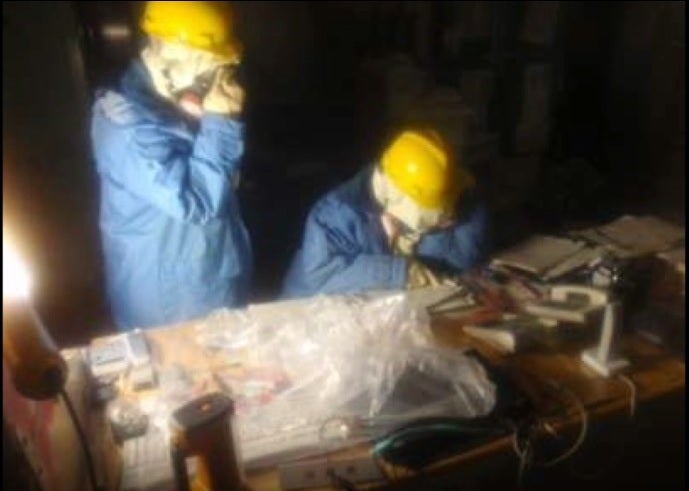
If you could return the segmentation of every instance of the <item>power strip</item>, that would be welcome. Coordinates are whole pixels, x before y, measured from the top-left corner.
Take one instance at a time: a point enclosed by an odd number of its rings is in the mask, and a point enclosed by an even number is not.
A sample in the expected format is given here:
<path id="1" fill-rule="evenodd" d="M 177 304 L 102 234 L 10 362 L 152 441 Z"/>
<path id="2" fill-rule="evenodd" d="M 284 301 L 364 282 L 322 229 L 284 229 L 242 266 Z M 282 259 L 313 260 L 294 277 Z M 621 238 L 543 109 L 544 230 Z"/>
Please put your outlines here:
<path id="1" fill-rule="evenodd" d="M 384 480 L 385 477 L 375 461 L 371 457 L 366 458 L 330 461 L 326 460 L 306 461 L 282 465 L 278 466 L 281 488 L 286 491 L 330 486 L 331 482 L 331 473 L 352 483 L 357 484 Z"/>

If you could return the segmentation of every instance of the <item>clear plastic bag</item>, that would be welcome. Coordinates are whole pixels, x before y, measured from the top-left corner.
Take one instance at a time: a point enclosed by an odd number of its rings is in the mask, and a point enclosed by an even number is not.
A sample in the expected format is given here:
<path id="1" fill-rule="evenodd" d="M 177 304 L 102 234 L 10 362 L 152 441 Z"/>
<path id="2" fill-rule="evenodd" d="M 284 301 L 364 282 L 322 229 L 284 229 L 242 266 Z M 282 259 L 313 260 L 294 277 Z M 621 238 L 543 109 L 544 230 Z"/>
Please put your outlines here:
<path id="1" fill-rule="evenodd" d="M 243 311 L 219 310 L 197 325 L 196 341 L 217 359 L 224 359 L 226 364 L 213 367 L 217 378 L 235 400 L 240 437 L 244 443 L 301 430 L 315 429 L 333 417 L 352 417 L 370 420 L 380 417 L 411 418 L 421 415 L 448 415 L 472 417 L 488 414 L 495 402 L 495 388 L 478 362 L 460 351 L 437 348 L 434 344 L 427 315 L 408 302 L 404 293 L 372 297 L 354 296 L 318 297 L 301 301 L 250 307 Z"/>

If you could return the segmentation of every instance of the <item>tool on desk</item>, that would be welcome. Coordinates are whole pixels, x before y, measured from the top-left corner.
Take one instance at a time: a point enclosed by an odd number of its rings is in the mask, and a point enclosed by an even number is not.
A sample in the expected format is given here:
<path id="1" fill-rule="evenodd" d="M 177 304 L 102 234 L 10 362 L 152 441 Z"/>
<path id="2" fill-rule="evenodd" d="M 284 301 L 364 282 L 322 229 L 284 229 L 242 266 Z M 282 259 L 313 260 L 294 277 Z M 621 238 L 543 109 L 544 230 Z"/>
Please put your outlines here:
<path id="1" fill-rule="evenodd" d="M 474 278 L 467 274 L 457 280 L 459 290 L 427 306 L 427 312 L 431 315 L 439 315 L 460 312 L 469 311 L 481 304 L 485 307 L 500 311 L 509 306 L 510 302 L 505 296 L 500 287 L 492 285 L 484 286 L 481 282 L 481 278 Z"/>
<path id="2" fill-rule="evenodd" d="M 151 358 L 149 344 L 144 332 L 139 329 L 135 329 L 135 330 L 128 332 L 125 337 L 128 355 L 128 357 L 132 365 L 138 366 L 150 364 Z"/>
<path id="3" fill-rule="evenodd" d="M 98 380 L 109 379 L 125 372 L 129 365 L 127 354 L 127 346 L 125 337 L 121 335 L 97 338 L 92 341 L 87 351 L 87 360 L 93 376 Z"/>
<path id="4" fill-rule="evenodd" d="M 498 272 L 505 277 L 507 282 L 511 282 L 515 284 L 520 288 L 528 292 L 529 296 L 536 297 L 534 298 L 538 299 L 542 297 L 542 293 L 539 289 L 532 285 L 530 281 L 522 277 L 522 275 L 507 268 L 498 268 L 494 273 Z"/>
<path id="5" fill-rule="evenodd" d="M 103 382 L 95 381 L 92 387 L 92 394 L 94 398 L 94 402 L 97 404 L 103 404 L 113 400 L 117 397 L 119 391 L 115 380 L 111 380 L 113 381 Z"/>
<path id="6" fill-rule="evenodd" d="M 480 298 L 485 294 L 485 290 L 478 281 L 472 278 L 468 275 L 463 278 L 463 283 L 465 286 L 472 294 L 476 298 Z"/>
<path id="7" fill-rule="evenodd" d="M 480 303 L 486 307 L 491 308 L 499 312 L 510 311 L 513 306 L 513 302 L 502 286 L 487 278 L 485 274 L 471 276 L 467 278 L 472 289 L 475 291 Z"/>
<path id="8" fill-rule="evenodd" d="M 126 336 L 129 360 L 131 364 L 128 376 L 130 386 L 134 391 L 153 388 L 156 384 L 156 373 L 152 362 L 150 346 L 148 341 L 144 333 L 139 329 L 129 332 Z"/>
<path id="9" fill-rule="evenodd" d="M 142 330 L 137 329 L 128 333 L 97 338 L 92 341 L 87 351 L 87 358 L 91 372 L 96 381 L 102 385 L 107 385 L 114 379 L 128 371 L 128 382 L 133 391 L 151 388 L 156 385 L 156 377 L 154 368 L 152 363 L 149 344 Z"/>
<path id="10" fill-rule="evenodd" d="M 577 285 L 557 285 L 550 288 L 548 299 L 526 304 L 523 308 L 529 313 L 536 316 L 560 321 L 584 324 L 590 320 L 591 316 L 599 312 L 608 301 L 608 292 L 592 287 Z"/>
<path id="11" fill-rule="evenodd" d="M 108 418 L 111 424 L 115 438 L 119 441 L 124 441 L 130 438 L 138 437 L 146 433 L 148 426 L 148 417 L 136 404 L 126 401 L 116 400 L 111 403 L 108 408 Z"/>
<path id="12" fill-rule="evenodd" d="M 236 437 L 233 426 L 234 404 L 231 399 L 220 393 L 212 393 L 189 402 L 174 412 L 170 420 L 171 440 L 171 456 L 178 491 L 187 491 L 198 488 L 213 491 L 240 491 L 243 485 L 244 477 L 237 452 Z M 196 457 L 198 467 L 193 486 L 187 470 L 187 458 Z"/>

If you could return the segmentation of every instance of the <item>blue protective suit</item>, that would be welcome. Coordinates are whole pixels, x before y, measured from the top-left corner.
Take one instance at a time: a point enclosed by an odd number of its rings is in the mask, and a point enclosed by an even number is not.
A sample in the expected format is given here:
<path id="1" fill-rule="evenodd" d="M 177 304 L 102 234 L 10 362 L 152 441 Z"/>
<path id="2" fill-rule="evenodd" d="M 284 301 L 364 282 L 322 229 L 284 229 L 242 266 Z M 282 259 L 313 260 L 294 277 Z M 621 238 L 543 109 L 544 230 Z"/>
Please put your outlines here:
<path id="1" fill-rule="evenodd" d="M 288 298 L 308 296 L 318 294 L 356 293 L 366 290 L 385 290 L 404 289 L 407 279 L 407 259 L 393 254 L 380 220 L 382 210 L 373 197 L 371 186 L 372 167 L 369 167 L 319 200 L 308 215 L 302 246 L 294 258 L 284 284 L 283 296 Z M 415 257 L 432 266 L 458 273 L 479 263 L 489 251 L 488 228 L 488 215 L 485 206 L 479 202 L 474 192 L 466 192 L 458 205 L 458 219 L 451 228 L 425 234 L 417 245 Z"/>
<path id="2" fill-rule="evenodd" d="M 98 92 L 93 109 L 91 133 L 97 169 L 101 181 L 100 226 L 106 269 L 107 291 L 114 320 L 120 329 L 161 325 L 179 322 L 203 315 L 216 308 L 234 306 L 242 303 L 247 292 L 252 260 L 249 238 L 241 217 L 232 177 L 237 172 L 243 152 L 243 125 L 237 121 L 218 115 L 204 115 L 198 122 L 187 119 L 173 105 L 157 96 L 147 71 L 141 62 L 135 61 L 127 71 L 116 89 Z"/>

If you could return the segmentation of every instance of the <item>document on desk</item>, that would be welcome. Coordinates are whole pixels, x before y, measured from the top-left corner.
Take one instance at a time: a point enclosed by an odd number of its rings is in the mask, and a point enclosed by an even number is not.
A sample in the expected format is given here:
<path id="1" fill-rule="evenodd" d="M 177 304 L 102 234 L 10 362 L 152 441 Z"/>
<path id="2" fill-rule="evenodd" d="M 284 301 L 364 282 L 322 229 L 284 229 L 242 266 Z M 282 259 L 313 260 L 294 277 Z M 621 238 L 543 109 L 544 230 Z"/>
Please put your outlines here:
<path id="1" fill-rule="evenodd" d="M 577 270 L 591 264 L 597 259 L 603 256 L 604 252 L 604 247 L 586 247 L 581 249 L 572 255 L 566 258 L 549 269 L 543 274 L 542 279 L 545 281 L 549 281 L 557 279 L 572 271 Z"/>
<path id="2" fill-rule="evenodd" d="M 469 336 L 474 337 L 490 344 L 499 350 L 508 353 L 513 353 L 527 349 L 535 345 L 542 332 L 549 327 L 548 323 L 535 318 L 525 317 L 516 317 L 512 318 L 507 318 L 494 323 L 479 325 L 470 325 L 464 326 L 463 331 Z"/>
<path id="3" fill-rule="evenodd" d="M 505 267 L 527 272 L 536 276 L 542 276 L 565 261 L 582 252 L 586 247 L 584 242 L 564 238 L 542 235 L 535 235 L 527 240 L 495 256 L 491 263 L 491 267 Z"/>
<path id="4" fill-rule="evenodd" d="M 462 312 L 476 306 L 476 301 L 467 289 L 462 286 L 442 286 L 423 288 L 408 291 L 406 295 L 410 303 L 420 309 L 428 310 L 431 309 L 440 314 L 442 313 L 447 314 L 453 312 Z"/>
<path id="5" fill-rule="evenodd" d="M 681 245 L 684 241 L 685 232 L 683 228 L 653 216 L 645 216 L 639 217 L 626 215 L 602 226 L 571 232 L 570 236 L 583 238 L 589 241 L 603 246 L 620 257 L 632 257 L 665 251 Z"/>

